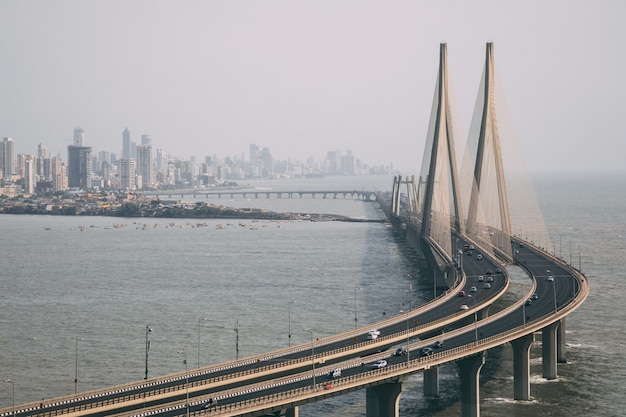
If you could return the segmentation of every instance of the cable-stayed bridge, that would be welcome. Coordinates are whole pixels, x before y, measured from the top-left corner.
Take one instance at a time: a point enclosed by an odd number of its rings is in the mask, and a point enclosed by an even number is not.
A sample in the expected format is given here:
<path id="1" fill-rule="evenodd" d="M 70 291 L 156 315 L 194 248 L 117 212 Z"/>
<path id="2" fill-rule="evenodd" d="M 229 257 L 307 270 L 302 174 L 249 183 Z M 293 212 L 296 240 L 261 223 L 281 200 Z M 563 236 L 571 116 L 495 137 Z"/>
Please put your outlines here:
<path id="1" fill-rule="evenodd" d="M 455 145 L 455 120 L 447 69 L 447 45 L 441 44 L 439 69 L 423 164 L 418 178 L 395 178 L 389 198 L 378 193 L 378 200 L 398 232 L 403 234 L 432 270 L 444 291 L 433 301 L 381 322 L 330 337 L 308 343 L 236 361 L 127 384 L 0 410 L 0 416 L 110 416 L 170 416 L 193 415 L 248 416 L 298 416 L 300 406 L 362 389 L 366 389 L 366 413 L 368 417 L 399 416 L 398 405 L 407 376 L 421 371 L 424 375 L 424 395 L 437 396 L 439 388 L 439 365 L 454 361 L 460 367 L 462 416 L 480 416 L 479 374 L 490 349 L 509 342 L 513 349 L 514 399 L 530 400 L 529 353 L 536 331 L 542 334 L 542 374 L 547 379 L 557 378 L 557 362 L 565 360 L 565 318 L 587 298 L 588 284 L 582 273 L 515 232 L 517 225 L 510 212 L 502 148 L 492 44 L 488 44 L 481 88 L 464 158 L 458 163 Z M 508 290 L 509 282 L 505 266 L 513 263 L 525 269 L 532 282 L 529 294 L 490 316 L 488 308 Z"/>

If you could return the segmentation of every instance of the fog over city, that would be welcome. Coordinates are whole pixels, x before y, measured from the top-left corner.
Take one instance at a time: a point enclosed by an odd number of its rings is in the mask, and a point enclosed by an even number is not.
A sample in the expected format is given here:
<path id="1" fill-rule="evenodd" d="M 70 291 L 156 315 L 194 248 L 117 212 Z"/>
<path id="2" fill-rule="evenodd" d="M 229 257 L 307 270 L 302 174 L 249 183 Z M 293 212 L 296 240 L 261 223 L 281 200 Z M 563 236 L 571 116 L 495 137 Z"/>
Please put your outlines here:
<path id="1" fill-rule="evenodd" d="M 352 151 L 364 164 L 386 164 L 411 175 L 419 172 L 436 81 L 440 42 L 448 43 L 450 78 L 457 99 L 461 129 L 467 133 L 483 69 L 486 42 L 494 42 L 496 67 L 522 152 L 530 171 L 624 170 L 625 147 L 623 123 L 626 67 L 624 51 L 626 3 L 618 1 L 455 1 L 422 2 L 408 1 L 245 1 L 72 0 L 42 1 L 0 0 L 0 137 L 13 137 L 17 153 L 36 154 L 39 142 L 65 159 L 76 125 L 85 130 L 85 146 L 121 154 L 123 130 L 128 127 L 137 143 L 143 133 L 151 136 L 152 144 L 182 158 L 211 156 L 247 158 L 250 143 L 269 148 L 276 159 L 323 159 L 329 150 Z M 457 138 L 460 147 L 466 140 Z"/>

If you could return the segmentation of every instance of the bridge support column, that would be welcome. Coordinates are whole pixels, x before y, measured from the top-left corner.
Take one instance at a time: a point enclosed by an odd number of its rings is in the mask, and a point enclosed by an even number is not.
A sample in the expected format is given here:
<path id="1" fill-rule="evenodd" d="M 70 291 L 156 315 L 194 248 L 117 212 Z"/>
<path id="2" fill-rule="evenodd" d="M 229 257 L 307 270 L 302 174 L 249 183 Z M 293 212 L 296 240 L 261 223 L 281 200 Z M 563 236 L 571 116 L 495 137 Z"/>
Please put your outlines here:
<path id="1" fill-rule="evenodd" d="M 299 408 L 296 406 L 291 408 L 283 409 L 272 414 L 276 417 L 298 417 L 299 415 Z"/>
<path id="2" fill-rule="evenodd" d="M 535 339 L 533 333 L 530 334 L 512 341 L 511 343 L 513 350 L 514 385 L 514 400 L 530 400 L 530 349 Z"/>
<path id="3" fill-rule="evenodd" d="M 461 380 L 461 417 L 480 417 L 479 379 L 480 371 L 485 362 L 484 353 L 481 354 L 465 358 L 457 361 L 459 367 Z"/>
<path id="4" fill-rule="evenodd" d="M 549 380 L 557 379 L 557 346 L 556 339 L 559 323 L 555 322 L 542 329 L 542 373 L 543 377 Z"/>
<path id="5" fill-rule="evenodd" d="M 567 363 L 566 352 L 566 333 L 565 318 L 561 318 L 558 330 L 557 337 L 557 363 Z"/>
<path id="6" fill-rule="evenodd" d="M 404 390 L 404 386 L 403 382 L 406 378 L 402 378 L 397 381 L 399 382 L 390 383 L 386 383 L 372 387 L 366 388 L 366 417 L 399 417 L 399 399 Z"/>
<path id="7" fill-rule="evenodd" d="M 431 368 L 427 369 L 423 372 L 424 378 L 424 396 L 433 397 L 439 397 L 439 368 L 440 367 L 436 366 Z"/>

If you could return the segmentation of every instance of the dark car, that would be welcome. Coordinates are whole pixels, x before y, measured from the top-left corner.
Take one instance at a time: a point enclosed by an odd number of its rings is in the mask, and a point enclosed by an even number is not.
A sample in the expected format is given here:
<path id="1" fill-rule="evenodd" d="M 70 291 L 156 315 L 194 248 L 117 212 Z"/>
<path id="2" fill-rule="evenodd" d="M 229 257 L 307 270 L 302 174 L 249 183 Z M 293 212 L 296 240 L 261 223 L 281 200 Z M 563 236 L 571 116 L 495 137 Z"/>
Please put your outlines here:
<path id="1" fill-rule="evenodd" d="M 441 340 L 434 343 L 433 348 L 437 349 L 443 347 L 444 343 L 444 342 L 445 341 Z"/>
<path id="2" fill-rule="evenodd" d="M 530 306 L 532 304 L 532 300 L 531 299 L 527 299 L 525 302 L 525 303 L 526 306 Z"/>
<path id="3" fill-rule="evenodd" d="M 405 348 L 403 347 L 399 347 L 394 354 L 396 356 L 403 356 L 407 354 L 407 352 Z"/>
<path id="4" fill-rule="evenodd" d="M 430 347 L 424 347 L 421 351 L 421 356 L 429 356 L 433 354 L 434 352 L 432 348 Z"/>

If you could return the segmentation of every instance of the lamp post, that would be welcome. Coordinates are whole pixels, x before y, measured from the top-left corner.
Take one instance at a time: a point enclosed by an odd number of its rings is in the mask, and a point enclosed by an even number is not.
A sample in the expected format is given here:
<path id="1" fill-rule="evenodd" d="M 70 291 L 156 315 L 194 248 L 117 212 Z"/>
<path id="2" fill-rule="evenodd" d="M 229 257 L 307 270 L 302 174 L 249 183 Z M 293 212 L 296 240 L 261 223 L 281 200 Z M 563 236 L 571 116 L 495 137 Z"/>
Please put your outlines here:
<path id="1" fill-rule="evenodd" d="M 360 287 L 355 287 L 354 289 L 355 293 L 354 300 L 354 320 L 355 328 L 356 330 L 358 326 L 357 323 L 357 291 L 361 289 Z"/>
<path id="2" fill-rule="evenodd" d="M 10 383 L 12 386 L 12 411 L 11 415 L 14 416 L 15 416 L 15 391 L 13 379 L 7 378 L 3 380 L 3 382 Z"/>
<path id="3" fill-rule="evenodd" d="M 150 341 L 148 336 L 152 331 L 152 329 L 150 325 L 146 325 L 145 340 L 145 374 L 144 379 L 148 379 L 148 361 L 150 345 Z"/>
<path id="4" fill-rule="evenodd" d="M 189 417 L 189 383 L 188 376 L 189 378 L 187 355 L 185 350 L 182 349 L 178 351 L 179 354 L 183 354 L 185 358 L 184 361 L 186 372 L 186 416 Z"/>
<path id="5" fill-rule="evenodd" d="M 410 351 L 409 347 L 410 343 L 409 332 L 409 316 L 410 310 L 406 310 L 406 328 L 407 332 L 406 345 L 407 365 L 407 368 L 409 365 L 410 357 Z M 404 310 L 400 310 L 401 313 Z"/>
<path id="6" fill-rule="evenodd" d="M 234 330 L 236 335 L 235 342 L 236 356 L 236 360 L 238 360 L 239 348 L 239 326 L 238 319 L 236 319 Z"/>
<path id="7" fill-rule="evenodd" d="M 75 387 L 75 394 L 77 393 L 78 377 L 78 342 L 81 341 L 85 340 L 85 339 L 81 337 L 82 338 L 76 338 L 75 341 L 76 345 L 75 346 L 75 377 L 74 381 Z"/>
<path id="8" fill-rule="evenodd" d="M 203 317 L 198 320 L 198 328 L 197 347 L 197 366 L 199 369 L 200 365 L 200 330 L 201 322 L 203 321 L 207 321 L 208 319 L 207 317 Z"/>
<path id="9" fill-rule="evenodd" d="M 288 304 L 288 345 L 290 348 L 291 344 L 291 305 L 295 303 L 295 301 L 289 301 Z"/>
<path id="10" fill-rule="evenodd" d="M 310 334 L 311 341 L 311 345 L 312 369 L 313 387 L 315 387 L 315 356 L 314 349 L 313 334 L 312 330 L 304 330 Z"/>

